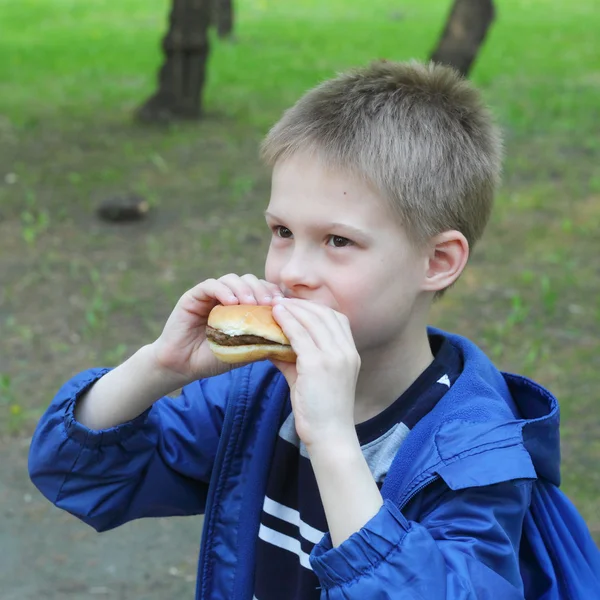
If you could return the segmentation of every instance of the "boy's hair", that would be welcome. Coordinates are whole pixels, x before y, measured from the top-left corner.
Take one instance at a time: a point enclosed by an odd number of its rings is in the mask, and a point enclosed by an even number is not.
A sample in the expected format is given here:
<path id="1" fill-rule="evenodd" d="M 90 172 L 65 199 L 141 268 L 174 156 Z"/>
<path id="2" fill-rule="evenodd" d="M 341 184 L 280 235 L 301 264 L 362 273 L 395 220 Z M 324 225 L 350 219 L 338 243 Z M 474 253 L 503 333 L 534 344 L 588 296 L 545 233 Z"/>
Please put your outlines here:
<path id="1" fill-rule="evenodd" d="M 480 238 L 490 215 L 494 193 L 500 177 L 502 148 L 501 137 L 477 90 L 453 69 L 438 64 L 402 63 L 378 61 L 369 66 L 352 70 L 319 85 L 305 94 L 268 133 L 262 145 L 262 157 L 269 166 L 298 152 L 311 152 L 329 166 L 346 170 L 360 176 L 388 201 L 414 243 L 421 244 L 440 232 L 455 229 L 463 233 L 471 246 Z"/>

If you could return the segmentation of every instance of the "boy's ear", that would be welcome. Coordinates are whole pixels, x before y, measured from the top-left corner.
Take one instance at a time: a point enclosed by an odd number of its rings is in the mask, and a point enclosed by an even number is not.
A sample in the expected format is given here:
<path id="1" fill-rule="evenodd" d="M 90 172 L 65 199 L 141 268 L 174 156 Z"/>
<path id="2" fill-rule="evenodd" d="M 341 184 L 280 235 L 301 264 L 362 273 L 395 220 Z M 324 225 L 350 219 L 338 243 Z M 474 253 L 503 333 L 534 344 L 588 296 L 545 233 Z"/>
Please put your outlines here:
<path id="1" fill-rule="evenodd" d="M 433 237 L 430 243 L 430 250 L 426 274 L 423 285 L 423 290 L 435 292 L 448 288 L 457 280 L 466 265 L 469 255 L 469 243 L 463 234 L 455 230 L 450 230 Z"/>

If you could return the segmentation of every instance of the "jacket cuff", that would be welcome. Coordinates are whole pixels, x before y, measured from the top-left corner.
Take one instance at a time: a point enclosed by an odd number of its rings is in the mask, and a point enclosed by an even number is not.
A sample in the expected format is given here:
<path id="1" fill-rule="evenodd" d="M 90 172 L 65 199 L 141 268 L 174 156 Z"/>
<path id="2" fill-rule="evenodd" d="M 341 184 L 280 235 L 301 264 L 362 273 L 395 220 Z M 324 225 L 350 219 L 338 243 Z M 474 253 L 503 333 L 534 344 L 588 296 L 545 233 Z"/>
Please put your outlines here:
<path id="1" fill-rule="evenodd" d="M 325 589 L 346 584 L 361 577 L 377 568 L 379 564 L 387 559 L 388 555 L 397 549 L 408 532 L 409 524 L 396 505 L 387 499 L 376 515 L 366 523 L 362 529 L 353 534 L 338 547 L 333 548 L 329 532 L 314 548 L 310 556 L 311 566 Z"/>
<path id="2" fill-rule="evenodd" d="M 91 448 L 116 444 L 124 440 L 140 429 L 145 423 L 151 408 L 149 408 L 137 417 L 130 421 L 107 429 L 99 430 L 92 430 L 75 420 L 74 412 L 76 404 L 90 387 L 112 369 L 106 368 L 97 368 L 84 371 L 75 377 L 63 388 L 65 405 L 64 424 L 67 437 L 78 442 L 84 447 Z"/>

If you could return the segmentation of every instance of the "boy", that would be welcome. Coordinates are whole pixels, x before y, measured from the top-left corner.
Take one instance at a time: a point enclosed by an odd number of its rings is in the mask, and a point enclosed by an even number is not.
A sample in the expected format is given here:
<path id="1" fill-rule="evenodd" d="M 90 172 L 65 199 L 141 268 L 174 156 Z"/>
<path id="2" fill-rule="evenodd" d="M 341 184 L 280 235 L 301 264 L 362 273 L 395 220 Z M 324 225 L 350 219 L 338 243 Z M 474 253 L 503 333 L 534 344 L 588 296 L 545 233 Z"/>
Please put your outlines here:
<path id="1" fill-rule="evenodd" d="M 500 136 L 474 88 L 443 66 L 381 62 L 340 76 L 308 92 L 269 132 L 262 155 L 273 169 L 272 194 L 265 216 L 272 235 L 263 279 L 232 274 L 202 282 L 182 296 L 159 337 L 114 370 L 96 369 L 79 374 L 62 388 L 38 427 L 30 448 L 31 479 L 50 500 L 101 531 L 142 516 L 206 514 L 198 575 L 197 599 L 335 599 L 590 598 L 600 593 L 595 574 L 600 562 L 587 530 L 554 484 L 558 482 L 558 408 L 551 395 L 531 381 L 499 373 L 477 347 L 463 338 L 426 328 L 431 302 L 458 279 L 489 217 L 501 162 Z M 268 304 L 297 355 L 296 364 L 264 361 L 229 370 L 211 354 L 204 336 L 208 313 L 217 304 Z M 578 535 L 577 587 L 568 582 L 555 550 L 568 541 L 557 522 L 547 522 L 534 509 L 558 506 Z M 183 393 L 175 399 L 164 396 L 183 385 Z"/>

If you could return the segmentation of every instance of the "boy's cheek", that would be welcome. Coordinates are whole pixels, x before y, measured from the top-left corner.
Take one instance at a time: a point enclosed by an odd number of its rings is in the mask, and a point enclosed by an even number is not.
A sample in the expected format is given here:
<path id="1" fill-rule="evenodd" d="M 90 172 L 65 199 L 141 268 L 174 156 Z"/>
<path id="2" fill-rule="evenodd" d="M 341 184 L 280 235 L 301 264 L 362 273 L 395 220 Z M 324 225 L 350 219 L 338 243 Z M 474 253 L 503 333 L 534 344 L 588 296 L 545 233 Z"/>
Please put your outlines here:
<path id="1" fill-rule="evenodd" d="M 265 262 L 265 280 L 270 283 L 274 283 L 280 287 L 280 283 L 278 279 L 275 275 L 276 275 L 276 270 L 274 265 L 274 261 L 272 257 L 270 251 L 267 255 Z"/>
<path id="2" fill-rule="evenodd" d="M 282 292 L 284 291 L 278 277 L 276 277 L 274 272 L 273 271 L 269 269 L 265 269 L 265 280 L 269 283 L 276 285 Z"/>

